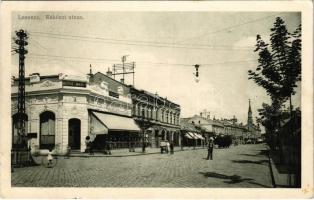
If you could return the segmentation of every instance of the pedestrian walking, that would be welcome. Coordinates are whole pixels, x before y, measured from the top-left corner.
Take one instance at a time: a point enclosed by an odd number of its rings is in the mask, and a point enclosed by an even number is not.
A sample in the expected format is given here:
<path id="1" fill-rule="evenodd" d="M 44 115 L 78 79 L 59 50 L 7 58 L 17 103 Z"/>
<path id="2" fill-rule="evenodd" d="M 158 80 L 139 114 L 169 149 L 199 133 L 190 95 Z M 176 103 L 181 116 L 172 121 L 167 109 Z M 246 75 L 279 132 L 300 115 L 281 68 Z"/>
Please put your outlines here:
<path id="1" fill-rule="evenodd" d="M 170 143 L 170 154 L 174 154 L 174 145 L 172 140 Z"/>
<path id="2" fill-rule="evenodd" d="M 94 141 L 90 141 L 89 144 L 90 148 L 89 146 L 90 150 L 90 155 L 94 155 L 94 148 L 95 144 L 94 146 Z"/>
<path id="3" fill-rule="evenodd" d="M 214 139 L 211 137 L 209 140 L 208 147 L 208 149 L 207 160 L 211 159 L 209 160 L 213 160 L 213 153 L 214 143 Z"/>
<path id="4" fill-rule="evenodd" d="M 88 153 L 90 153 L 90 136 L 86 136 L 85 141 L 86 148 L 85 152 Z"/>
<path id="5" fill-rule="evenodd" d="M 51 162 L 53 162 L 52 149 L 50 148 L 48 152 L 47 159 L 47 167 L 50 168 L 51 168 L 53 163 Z"/>

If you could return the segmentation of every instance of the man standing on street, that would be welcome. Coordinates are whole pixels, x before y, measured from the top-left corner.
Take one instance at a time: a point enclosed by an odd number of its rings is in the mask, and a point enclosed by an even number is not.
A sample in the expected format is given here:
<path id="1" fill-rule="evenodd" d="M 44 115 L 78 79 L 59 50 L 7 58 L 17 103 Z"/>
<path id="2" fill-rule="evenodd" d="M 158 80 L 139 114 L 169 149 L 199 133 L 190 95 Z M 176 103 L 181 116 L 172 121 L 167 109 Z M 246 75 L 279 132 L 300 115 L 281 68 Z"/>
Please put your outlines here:
<path id="1" fill-rule="evenodd" d="M 210 157 L 210 160 L 213 160 L 213 153 L 214 143 L 214 139 L 211 137 L 210 136 L 208 147 L 208 152 L 207 159 L 208 161 Z"/>

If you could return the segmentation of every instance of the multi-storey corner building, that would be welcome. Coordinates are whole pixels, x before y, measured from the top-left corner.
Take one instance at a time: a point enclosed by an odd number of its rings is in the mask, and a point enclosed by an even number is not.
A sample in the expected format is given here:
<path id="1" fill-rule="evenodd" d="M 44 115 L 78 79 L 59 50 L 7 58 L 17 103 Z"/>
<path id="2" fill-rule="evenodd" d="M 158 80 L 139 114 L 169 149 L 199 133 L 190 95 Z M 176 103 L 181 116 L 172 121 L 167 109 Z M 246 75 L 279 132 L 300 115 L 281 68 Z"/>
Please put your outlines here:
<path id="1" fill-rule="evenodd" d="M 113 80 L 107 79 L 103 79 L 100 73 L 94 75 L 90 73 L 88 77 L 72 76 L 63 74 L 46 76 L 41 76 L 38 74 L 32 74 L 25 79 L 27 124 L 28 144 L 32 149 L 47 149 L 52 148 L 58 145 L 61 153 L 65 153 L 68 147 L 82 152 L 86 150 L 85 141 L 86 136 L 89 136 L 96 141 L 99 148 L 103 148 L 104 142 L 112 140 L 125 140 L 125 135 L 132 136 L 140 132 L 140 129 L 132 118 L 132 101 L 129 94 L 129 88 L 123 84 Z M 16 124 L 18 79 L 12 79 L 11 109 L 12 111 L 12 145 L 14 146 L 17 137 Z"/>

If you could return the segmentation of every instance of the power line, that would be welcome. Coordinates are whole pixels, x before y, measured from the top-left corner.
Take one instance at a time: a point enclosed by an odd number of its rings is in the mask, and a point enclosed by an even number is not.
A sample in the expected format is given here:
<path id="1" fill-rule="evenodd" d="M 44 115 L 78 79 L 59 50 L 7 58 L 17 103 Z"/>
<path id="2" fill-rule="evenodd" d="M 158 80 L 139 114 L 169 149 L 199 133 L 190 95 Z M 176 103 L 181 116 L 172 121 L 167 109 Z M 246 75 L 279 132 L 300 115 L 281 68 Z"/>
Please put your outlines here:
<path id="1" fill-rule="evenodd" d="M 30 39 L 34 42 L 36 43 L 34 44 L 45 50 L 49 50 L 48 49 L 35 40 L 33 37 L 29 37 L 29 39 Z"/>
<path id="2" fill-rule="evenodd" d="M 117 39 L 113 38 L 107 38 L 99 37 L 87 36 L 73 35 L 69 34 L 53 33 L 44 32 L 36 31 L 31 31 L 32 33 L 42 35 L 63 36 L 61 37 L 70 37 L 86 39 L 104 40 L 109 41 L 124 42 L 143 43 L 155 44 L 164 45 L 176 45 L 193 46 L 197 46 L 219 48 L 219 47 L 224 48 L 228 47 L 226 48 L 234 47 L 234 46 L 222 45 L 215 45 L 197 44 L 186 44 L 176 43 L 172 42 L 172 43 L 152 41 L 136 40 Z M 236 48 L 250 49 L 252 47 L 248 46 L 235 46 Z"/>
<path id="3" fill-rule="evenodd" d="M 61 60 L 68 59 L 73 60 L 76 62 L 88 62 L 90 61 L 103 63 L 103 61 L 118 61 L 120 60 L 109 59 L 93 58 L 89 58 L 71 57 L 67 56 L 49 55 L 31 54 L 29 54 L 29 58 L 30 57 L 42 59 L 48 59 L 52 58 Z M 146 64 L 161 65 L 169 65 L 176 66 L 174 65 L 181 66 L 193 66 L 194 64 L 179 63 L 175 63 L 157 62 L 140 61 L 136 61 L 136 63 Z M 200 65 L 203 66 L 218 65 L 225 64 L 233 64 L 238 63 L 253 62 L 257 60 L 238 60 L 236 61 L 231 61 L 212 63 L 205 63 Z"/>
<path id="4" fill-rule="evenodd" d="M 48 57 L 62 58 L 67 59 L 72 59 L 87 60 L 92 60 L 107 61 L 120 61 L 116 59 L 110 59 L 94 58 L 78 57 L 65 56 L 53 55 L 37 54 L 32 53 L 28 55 L 33 56 Z"/>
<path id="5" fill-rule="evenodd" d="M 37 36 L 42 37 L 60 39 L 78 41 L 83 42 L 81 41 L 92 42 L 100 42 L 110 44 L 124 45 L 137 46 L 148 46 L 153 47 L 170 48 L 191 49 L 197 49 L 201 50 L 205 49 L 207 50 L 234 51 L 251 51 L 253 47 L 251 48 L 247 47 L 243 48 L 234 46 L 222 46 L 224 45 L 219 46 L 203 45 L 204 44 L 199 45 L 193 44 L 189 44 L 167 43 L 161 43 L 153 42 L 141 43 L 137 43 L 134 41 L 122 40 L 116 41 L 119 39 L 111 39 L 92 37 L 79 36 L 69 35 L 57 34 L 53 33 L 33 32 L 32 33 Z M 82 39 L 77 39 L 80 38 Z M 98 41 L 93 41 L 96 40 Z"/>
<path id="6" fill-rule="evenodd" d="M 183 40 L 178 42 L 179 43 L 181 43 L 185 41 L 189 41 L 197 38 L 203 37 L 209 35 L 215 34 L 223 31 L 232 29 L 248 24 L 259 21 L 275 16 L 281 14 L 283 14 L 283 12 L 278 13 L 273 15 L 271 15 L 264 17 L 252 20 L 246 22 L 231 26 L 222 28 L 223 29 L 215 30 L 217 31 L 208 32 L 204 34 L 197 36 L 189 38 Z"/>

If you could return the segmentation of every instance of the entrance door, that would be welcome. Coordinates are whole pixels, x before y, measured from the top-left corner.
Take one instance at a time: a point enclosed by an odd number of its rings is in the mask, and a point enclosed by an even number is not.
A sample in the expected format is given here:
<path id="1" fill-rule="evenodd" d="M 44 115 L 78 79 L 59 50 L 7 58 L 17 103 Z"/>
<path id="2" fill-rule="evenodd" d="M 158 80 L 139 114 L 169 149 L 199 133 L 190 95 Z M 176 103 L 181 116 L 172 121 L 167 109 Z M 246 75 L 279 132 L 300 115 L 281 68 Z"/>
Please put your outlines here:
<path id="1" fill-rule="evenodd" d="M 69 120 L 69 125 L 68 129 L 69 137 L 68 142 L 69 140 L 69 146 L 70 146 L 72 150 L 78 150 L 80 149 L 81 141 L 81 121 L 78 119 L 77 119 L 74 118 Z"/>

